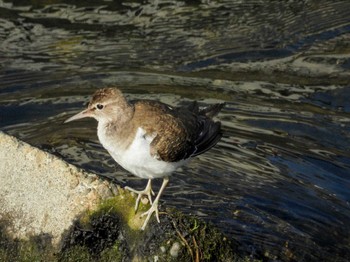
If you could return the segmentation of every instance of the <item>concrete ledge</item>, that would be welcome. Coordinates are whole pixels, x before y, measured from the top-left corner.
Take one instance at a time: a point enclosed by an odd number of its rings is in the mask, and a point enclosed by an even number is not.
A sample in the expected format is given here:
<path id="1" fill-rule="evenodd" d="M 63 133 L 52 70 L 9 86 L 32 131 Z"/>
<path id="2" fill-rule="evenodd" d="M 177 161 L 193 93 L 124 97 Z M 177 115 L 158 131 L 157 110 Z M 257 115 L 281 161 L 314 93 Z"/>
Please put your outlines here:
<path id="1" fill-rule="evenodd" d="M 33 147 L 15 138 L 0 132 L 0 182 L 0 261 L 241 261 L 240 257 L 235 253 L 236 246 L 219 231 L 215 228 L 194 217 L 184 215 L 175 210 L 161 209 L 161 223 L 157 223 L 155 219 L 151 220 L 145 231 L 139 230 L 144 220 L 139 217 L 141 213 L 149 208 L 148 204 L 140 204 L 140 211 L 135 214 L 134 207 L 135 200 L 134 195 L 107 181 L 77 168 L 50 154 Z"/>
<path id="2" fill-rule="evenodd" d="M 57 247 L 61 240 L 62 232 L 70 227 L 75 217 L 85 210 L 90 209 L 98 205 L 100 200 L 113 195 L 113 191 L 117 192 L 115 187 L 107 182 L 100 179 L 95 175 L 82 171 L 50 154 L 42 151 L 1 132 L 0 135 L 0 179 L 1 183 L 0 190 L 0 220 L 6 220 L 6 233 L 13 238 L 24 239 L 28 239 L 32 236 L 43 234 L 49 235 L 52 239 L 52 246 Z"/>

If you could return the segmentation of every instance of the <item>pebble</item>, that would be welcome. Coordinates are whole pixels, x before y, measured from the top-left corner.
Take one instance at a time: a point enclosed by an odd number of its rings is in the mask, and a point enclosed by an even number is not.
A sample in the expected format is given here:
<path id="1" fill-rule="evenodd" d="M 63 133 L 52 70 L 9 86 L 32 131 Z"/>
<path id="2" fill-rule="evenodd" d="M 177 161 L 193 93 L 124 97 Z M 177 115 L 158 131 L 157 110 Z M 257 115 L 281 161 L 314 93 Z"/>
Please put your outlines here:
<path id="1" fill-rule="evenodd" d="M 180 244 L 178 242 L 174 242 L 171 248 L 170 249 L 170 255 L 173 257 L 178 257 L 179 252 L 180 248 Z"/>

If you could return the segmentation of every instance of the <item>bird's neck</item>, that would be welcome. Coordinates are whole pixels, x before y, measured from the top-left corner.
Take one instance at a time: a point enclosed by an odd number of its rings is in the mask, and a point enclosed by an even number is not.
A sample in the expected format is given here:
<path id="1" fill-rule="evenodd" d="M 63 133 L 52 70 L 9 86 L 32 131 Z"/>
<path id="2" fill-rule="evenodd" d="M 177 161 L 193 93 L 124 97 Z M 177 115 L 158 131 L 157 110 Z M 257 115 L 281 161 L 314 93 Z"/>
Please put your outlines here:
<path id="1" fill-rule="evenodd" d="M 129 146 L 126 144 L 129 139 L 127 139 L 128 135 L 132 135 L 131 129 L 132 127 L 134 112 L 134 107 L 129 104 L 123 108 L 122 112 L 118 111 L 113 113 L 113 117 L 108 117 L 99 120 L 98 125 L 98 136 L 101 143 L 107 148 L 107 145 L 113 145 L 122 148 Z"/>
<path id="2" fill-rule="evenodd" d="M 96 117 L 96 118 L 101 126 L 111 126 L 111 125 L 115 126 L 115 128 L 122 126 L 133 118 L 134 112 L 134 105 L 129 103 L 126 99 L 120 99 L 118 100 L 108 104 L 105 108 L 103 114 Z"/>

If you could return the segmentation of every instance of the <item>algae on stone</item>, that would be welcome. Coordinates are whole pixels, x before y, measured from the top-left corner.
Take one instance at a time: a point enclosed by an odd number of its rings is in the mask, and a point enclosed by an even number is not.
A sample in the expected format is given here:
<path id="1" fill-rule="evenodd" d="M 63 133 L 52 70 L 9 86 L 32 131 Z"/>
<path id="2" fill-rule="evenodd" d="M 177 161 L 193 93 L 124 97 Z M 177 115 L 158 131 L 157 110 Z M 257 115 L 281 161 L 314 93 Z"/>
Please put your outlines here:
<path id="1" fill-rule="evenodd" d="M 120 189 L 118 195 L 114 197 L 103 201 L 95 210 L 86 212 L 80 216 L 71 229 L 66 235 L 64 244 L 61 255 L 69 253 L 77 247 L 84 247 L 90 254 L 95 261 L 112 261 L 113 257 L 119 259 L 114 261 L 152 261 L 156 260 L 161 261 L 239 261 L 240 259 L 235 253 L 235 249 L 233 243 L 226 238 L 219 230 L 194 217 L 186 215 L 172 209 L 161 210 L 161 223 L 157 223 L 156 219 L 153 216 L 145 231 L 139 230 L 144 220 L 139 217 L 150 206 L 140 204 L 140 209 L 136 214 L 134 208 L 135 200 L 132 193 Z"/>

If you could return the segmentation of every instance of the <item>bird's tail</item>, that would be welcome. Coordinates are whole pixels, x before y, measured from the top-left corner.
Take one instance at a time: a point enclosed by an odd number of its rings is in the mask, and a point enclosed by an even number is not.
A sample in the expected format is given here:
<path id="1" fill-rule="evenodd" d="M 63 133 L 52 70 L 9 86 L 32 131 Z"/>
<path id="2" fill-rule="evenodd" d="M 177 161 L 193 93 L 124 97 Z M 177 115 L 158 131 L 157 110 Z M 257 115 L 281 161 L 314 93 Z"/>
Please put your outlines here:
<path id="1" fill-rule="evenodd" d="M 205 115 L 210 118 L 211 118 L 217 115 L 225 105 L 225 103 L 219 103 L 217 104 L 211 105 L 205 108 L 200 110 L 198 114 Z"/>

